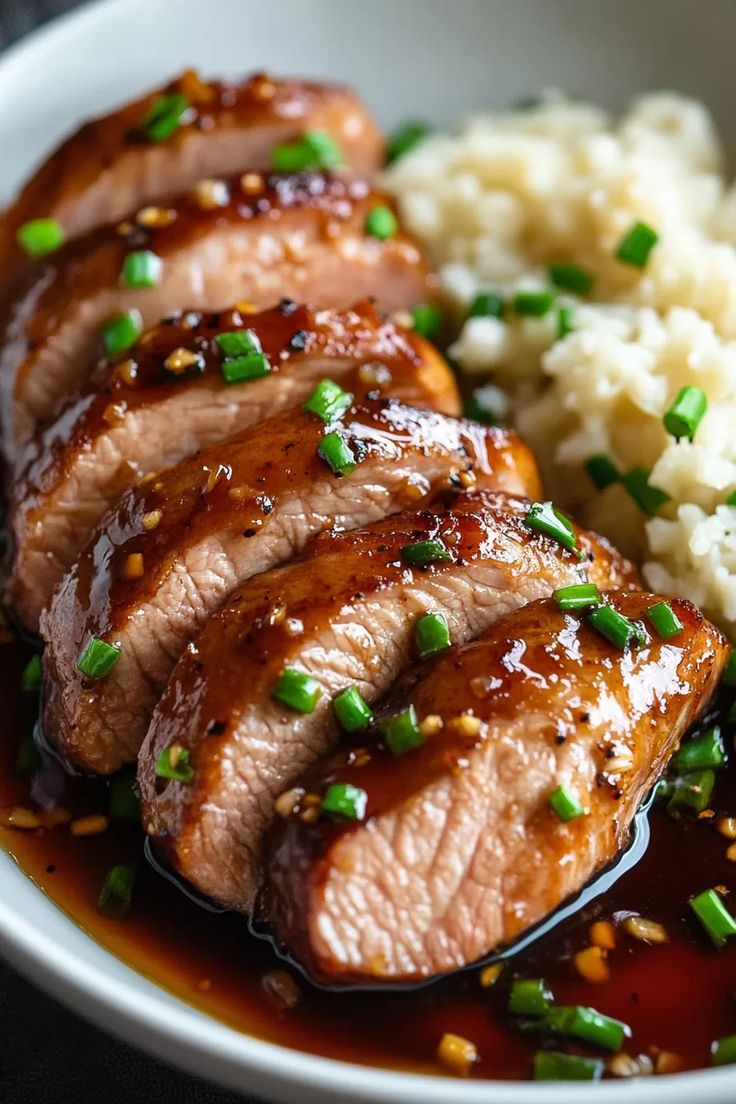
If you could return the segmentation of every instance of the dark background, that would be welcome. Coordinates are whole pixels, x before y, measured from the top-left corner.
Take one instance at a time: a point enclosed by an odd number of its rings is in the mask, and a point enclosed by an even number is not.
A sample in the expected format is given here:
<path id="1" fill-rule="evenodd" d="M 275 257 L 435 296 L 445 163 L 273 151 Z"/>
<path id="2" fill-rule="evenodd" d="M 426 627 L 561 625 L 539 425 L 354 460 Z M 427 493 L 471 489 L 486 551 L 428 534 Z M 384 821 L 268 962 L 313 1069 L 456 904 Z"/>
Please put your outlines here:
<path id="1" fill-rule="evenodd" d="M 0 962 L 0 1101 L 4 1104 L 185 1104 L 243 1104 L 242 1098 L 168 1069 L 86 1024 L 29 984 Z M 77 0 L 0 0 L 0 52 L 39 24 L 77 5 Z"/>

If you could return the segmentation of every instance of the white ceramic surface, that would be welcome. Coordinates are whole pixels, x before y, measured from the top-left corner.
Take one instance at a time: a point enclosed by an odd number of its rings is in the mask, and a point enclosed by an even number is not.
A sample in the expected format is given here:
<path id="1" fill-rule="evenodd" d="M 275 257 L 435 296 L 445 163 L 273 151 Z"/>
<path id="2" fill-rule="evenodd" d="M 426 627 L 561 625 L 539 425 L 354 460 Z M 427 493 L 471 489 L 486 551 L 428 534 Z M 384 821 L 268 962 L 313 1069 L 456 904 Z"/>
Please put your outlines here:
<path id="1" fill-rule="evenodd" d="M 736 109 L 733 96 L 733 48 L 736 41 L 736 4 L 731 0 L 371 0 L 104 0 L 52 24 L 0 57 L 0 201 L 7 199 L 45 149 L 75 123 L 191 64 L 208 73 L 239 73 L 257 67 L 280 73 L 341 78 L 353 82 L 386 125 L 412 114 L 448 123 L 469 108 L 502 104 L 544 86 L 564 87 L 616 106 L 641 89 L 671 87 L 700 96 L 712 107 L 731 144 L 736 149 Z M 378 1104 L 565 1104 L 594 1101 L 604 1104 L 729 1104 L 736 1096 L 736 1067 L 636 1082 L 608 1082 L 598 1086 L 462 1082 L 370 1069 L 301 1054 L 244 1036 L 202 1015 L 145 980 L 108 954 L 43 896 L 7 854 L 0 852 L 0 948 L 12 964 L 80 1013 L 160 1057 L 244 1091 L 292 1104 L 319 1099 L 326 1104 L 361 1100 Z"/>

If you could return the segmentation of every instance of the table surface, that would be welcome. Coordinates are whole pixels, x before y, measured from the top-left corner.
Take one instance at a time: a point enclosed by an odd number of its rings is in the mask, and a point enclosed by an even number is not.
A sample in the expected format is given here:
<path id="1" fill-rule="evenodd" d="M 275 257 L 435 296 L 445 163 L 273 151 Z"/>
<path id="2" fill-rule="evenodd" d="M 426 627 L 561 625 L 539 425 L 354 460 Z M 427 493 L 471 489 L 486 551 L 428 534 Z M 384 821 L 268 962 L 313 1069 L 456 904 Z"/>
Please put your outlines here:
<path id="1" fill-rule="evenodd" d="M 5 1104 L 110 1104 L 243 1104 L 243 1098 L 171 1070 L 87 1024 L 22 979 L 11 969 L 0 963 L 0 1022 L 3 1028 L 0 1049 L 0 1100 Z M 0 52 L 39 24 L 77 5 L 77 0 L 0 0 Z"/>

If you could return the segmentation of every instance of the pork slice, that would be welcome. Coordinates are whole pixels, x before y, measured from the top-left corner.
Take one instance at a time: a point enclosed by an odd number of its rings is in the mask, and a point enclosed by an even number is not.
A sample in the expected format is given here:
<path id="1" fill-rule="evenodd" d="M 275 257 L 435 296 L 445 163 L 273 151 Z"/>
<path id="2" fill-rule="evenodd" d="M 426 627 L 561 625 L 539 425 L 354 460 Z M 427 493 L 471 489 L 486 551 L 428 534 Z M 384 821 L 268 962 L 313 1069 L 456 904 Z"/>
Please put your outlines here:
<path id="1" fill-rule="evenodd" d="M 262 878 L 262 837 L 271 819 L 274 797 L 296 782 L 307 767 L 333 747 L 338 737 L 330 702 L 337 693 L 354 684 L 369 704 L 380 698 L 413 659 L 415 620 L 429 610 L 445 614 L 452 641 L 464 642 L 516 607 L 587 576 L 615 586 L 634 581 L 633 568 L 593 535 L 579 533 L 578 540 L 587 557 L 584 563 L 552 538 L 527 528 L 528 499 L 480 490 L 460 495 L 443 506 L 406 512 L 354 533 L 320 535 L 301 559 L 250 581 L 211 621 L 179 661 L 157 708 L 138 762 L 145 825 L 176 872 L 203 893 L 234 909 L 250 910 Z M 309 674 L 320 694 L 311 713 L 299 714 L 272 697 L 285 668 Z M 172 755 L 188 754 L 194 771 L 193 782 L 167 781 L 156 776 L 156 762 L 166 749 Z M 426 540 L 439 541 L 448 559 L 412 566 L 409 547 Z"/>
<path id="2" fill-rule="evenodd" d="M 25 222 L 38 218 L 54 218 L 61 224 L 69 241 L 192 187 L 200 180 L 247 170 L 268 171 L 272 165 L 272 152 L 275 145 L 298 140 L 306 131 L 326 132 L 338 143 L 346 163 L 361 173 L 372 174 L 383 161 L 383 141 L 374 120 L 350 89 L 338 85 L 274 79 L 259 73 L 240 82 L 204 81 L 190 70 L 160 89 L 151 92 L 104 117 L 86 123 L 59 146 L 36 171 L 0 221 L 0 282 L 6 286 L 23 259 L 14 237 Z M 171 95 L 185 95 L 188 105 L 175 132 L 160 140 L 150 137 L 141 124 L 152 107 Z"/>
<path id="3" fill-rule="evenodd" d="M 664 642 L 650 624 L 646 644 L 621 651 L 587 622 L 583 614 L 562 613 L 549 598 L 512 613 L 478 639 L 431 664 L 417 683 L 395 697 L 385 722 L 400 708 L 414 707 L 424 743 L 396 758 L 374 731 L 357 754 L 344 751 L 303 780 L 293 811 L 274 828 L 269 865 L 271 911 L 281 939 L 320 981 L 364 983 L 419 981 L 461 967 L 510 942 L 579 890 L 626 845 L 633 816 L 683 735 L 713 693 L 729 652 L 724 638 L 685 600 L 670 603 L 683 626 L 677 636 Z M 304 822 L 304 792 L 322 796 L 329 785 L 348 783 L 368 796 L 357 820 Z M 608 605 L 631 620 L 643 620 L 658 598 L 644 592 L 607 594 Z M 585 812 L 566 822 L 555 813 L 549 798 L 561 785 Z"/>
<path id="4" fill-rule="evenodd" d="M 400 231 L 384 241 L 369 233 L 365 219 L 374 206 L 388 201 L 363 181 L 328 174 L 306 173 L 293 176 L 248 176 L 220 182 L 223 191 L 217 202 L 194 192 L 161 209 L 162 225 L 125 224 L 97 232 L 37 267 L 25 290 L 14 304 L 6 343 L 0 355 L 0 380 L 6 447 L 11 456 L 37 424 L 50 421 L 66 399 L 76 396 L 103 350 L 102 333 L 108 321 L 135 310 L 143 326 L 150 326 L 183 305 L 195 310 L 220 310 L 241 299 L 258 308 L 269 307 L 284 297 L 315 302 L 324 307 L 346 307 L 364 297 L 375 296 L 386 309 L 405 308 L 428 296 L 428 276 L 419 248 Z M 121 274 L 130 253 L 152 252 L 159 266 L 154 287 L 122 287 Z"/>
<path id="5" fill-rule="evenodd" d="M 355 394 L 369 390 L 390 394 L 410 404 L 450 414 L 459 413 L 459 398 L 451 371 L 434 347 L 414 333 L 395 327 L 367 301 L 348 311 L 312 310 L 285 299 L 279 307 L 253 315 L 234 310 L 207 316 L 187 311 L 149 333 L 124 361 L 109 363 L 96 373 L 86 394 L 72 404 L 44 433 L 38 433 L 25 449 L 25 461 L 9 492 L 9 529 L 14 553 L 8 593 L 24 625 L 32 631 L 64 573 L 78 558 L 104 514 L 126 488 L 146 474 L 173 463 L 283 409 L 304 401 L 322 377 L 338 381 L 355 376 L 347 385 Z M 270 374 L 235 385 L 226 383 L 217 336 L 247 330 L 256 337 L 271 366 Z"/>
<path id="6" fill-rule="evenodd" d="M 250 577 L 290 558 L 304 547 L 310 537 L 332 526 L 340 532 L 384 517 L 463 481 L 518 491 L 539 487 L 533 456 L 514 434 L 479 426 L 369 396 L 328 425 L 314 414 L 298 409 L 284 413 L 211 448 L 129 491 L 61 586 L 41 629 L 46 643 L 46 731 L 58 748 L 79 766 L 107 773 L 136 758 L 158 697 L 184 648 L 232 591 Z M 120 659 L 106 678 L 91 682 L 77 670 L 77 660 L 90 638 L 104 639 L 120 648 Z M 353 458 L 354 470 L 335 471 L 318 451 L 327 435 L 338 436 Z M 137 564 L 137 576 L 131 580 L 130 562 Z"/>

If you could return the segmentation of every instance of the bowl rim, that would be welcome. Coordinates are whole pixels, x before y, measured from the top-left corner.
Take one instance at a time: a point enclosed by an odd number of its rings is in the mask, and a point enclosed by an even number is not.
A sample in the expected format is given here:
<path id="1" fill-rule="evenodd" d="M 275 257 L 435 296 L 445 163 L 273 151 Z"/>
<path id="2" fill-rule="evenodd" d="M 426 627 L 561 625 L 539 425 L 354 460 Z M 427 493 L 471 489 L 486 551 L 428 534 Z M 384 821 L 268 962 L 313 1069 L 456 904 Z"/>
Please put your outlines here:
<path id="1" fill-rule="evenodd" d="M 247 1091 L 268 1094 L 273 1099 L 303 1100 L 311 1090 L 327 1101 L 355 1100 L 380 1104 L 446 1104 L 450 1096 L 456 1104 L 487 1104 L 490 1091 L 497 1104 L 569 1104 L 570 1099 L 590 1104 L 590 1084 L 458 1079 L 358 1064 L 311 1054 L 240 1032 L 210 1016 L 135 971 L 76 924 L 68 914 L 39 888 L 4 848 L 0 847 L 0 888 L 7 881 L 11 889 L 16 873 L 26 888 L 59 913 L 71 931 L 81 934 L 123 969 L 110 974 L 40 928 L 32 928 L 21 910 L 13 906 L 13 895 L 0 892 L 0 951 L 9 964 L 77 1013 L 145 1051 L 198 1075 L 217 1080 L 235 1090 L 245 1090 L 244 1079 L 254 1075 L 258 1084 L 248 1084 Z M 80 6 L 49 21 L 0 53 L 0 92 L 18 77 L 33 55 L 60 48 L 119 11 L 131 8 L 141 0 L 86 0 Z M 724 1067 L 635 1080 L 638 1098 L 647 1104 L 691 1104 L 693 1093 L 707 1093 L 708 1100 L 727 1099 L 736 1087 L 736 1068 Z M 626 1079 L 599 1083 L 593 1091 L 603 1104 L 632 1104 L 632 1083 Z"/>

